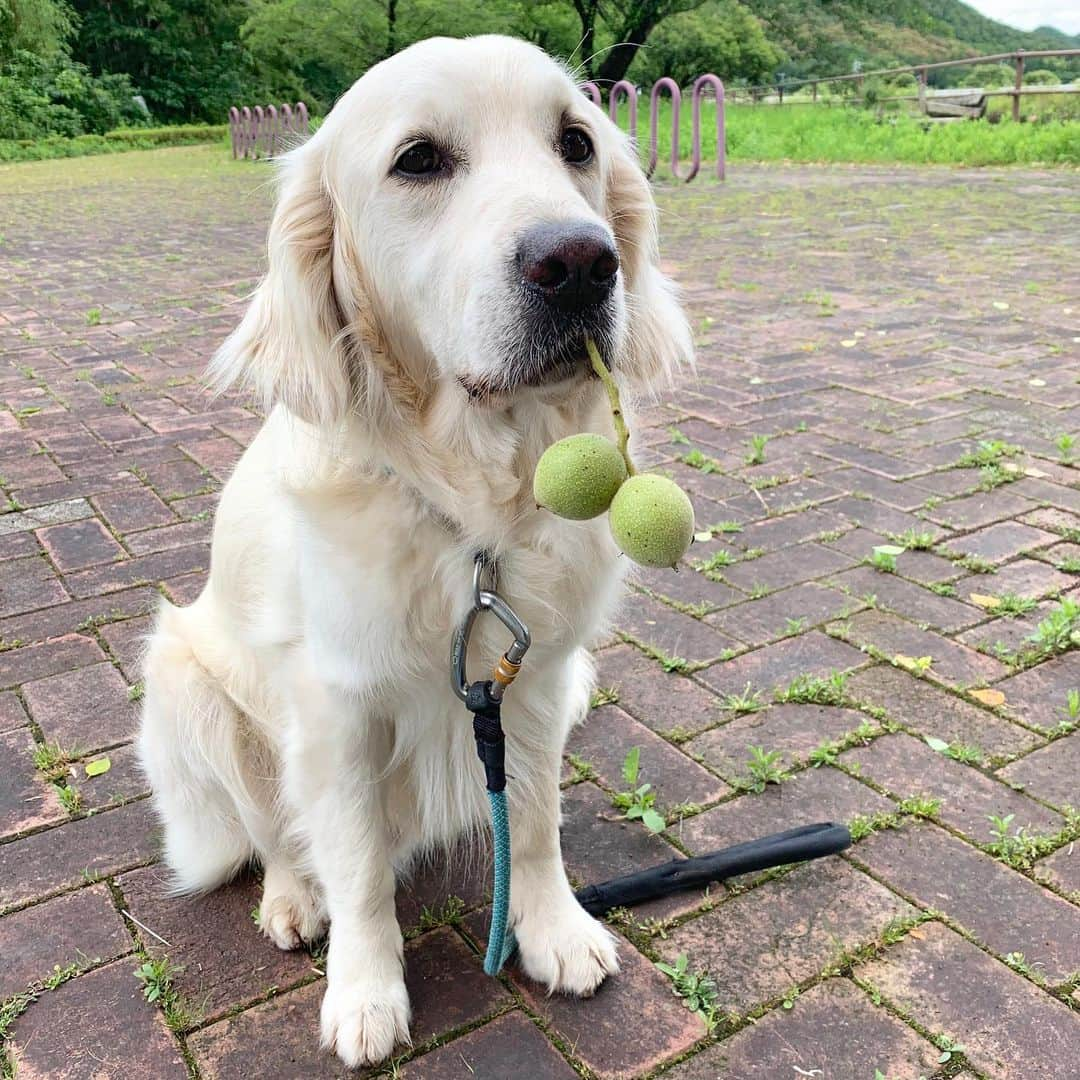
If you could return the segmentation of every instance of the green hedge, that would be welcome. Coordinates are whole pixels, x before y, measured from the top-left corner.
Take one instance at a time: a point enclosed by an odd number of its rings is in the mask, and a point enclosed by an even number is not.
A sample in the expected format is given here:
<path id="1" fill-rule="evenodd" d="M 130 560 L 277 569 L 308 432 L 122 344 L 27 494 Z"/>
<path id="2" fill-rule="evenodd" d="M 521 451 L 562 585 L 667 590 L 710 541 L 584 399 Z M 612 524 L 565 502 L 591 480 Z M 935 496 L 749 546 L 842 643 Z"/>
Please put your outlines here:
<path id="1" fill-rule="evenodd" d="M 73 137 L 52 136 L 35 140 L 0 140 L 0 162 L 29 161 L 148 149 L 164 146 L 176 146 L 215 142 L 227 138 L 229 129 L 227 124 L 217 125 L 183 125 L 155 128 L 119 128 L 102 135 L 81 135 Z"/>

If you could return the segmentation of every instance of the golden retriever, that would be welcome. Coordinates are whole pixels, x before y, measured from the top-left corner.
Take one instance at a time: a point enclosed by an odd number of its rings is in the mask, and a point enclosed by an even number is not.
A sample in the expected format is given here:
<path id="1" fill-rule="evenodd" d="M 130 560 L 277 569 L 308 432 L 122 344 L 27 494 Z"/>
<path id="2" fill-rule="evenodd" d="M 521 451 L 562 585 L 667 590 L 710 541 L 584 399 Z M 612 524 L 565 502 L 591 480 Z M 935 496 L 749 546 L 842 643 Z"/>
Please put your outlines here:
<path id="1" fill-rule="evenodd" d="M 587 996 L 618 966 L 613 936 L 576 903 L 561 862 L 559 835 L 559 765 L 568 731 L 586 714 L 593 673 L 588 651 L 620 595 L 623 566 L 605 519 L 571 523 L 535 507 L 530 489 L 535 464 L 547 445 L 574 432 L 612 432 L 604 392 L 586 362 L 582 341 L 590 334 L 623 385 L 648 389 L 693 352 L 686 321 L 658 264 L 654 203 L 631 146 L 560 64 L 521 40 L 485 36 L 420 42 L 369 70 L 338 102 L 314 136 L 281 160 L 279 197 L 269 231 L 267 271 L 241 323 L 212 362 L 217 383 L 252 385 L 268 406 L 268 418 L 224 489 L 216 517 L 209 582 L 191 607 L 162 606 L 146 658 L 140 753 L 164 828 L 165 857 L 180 892 L 210 891 L 254 859 L 265 869 L 259 926 L 283 950 L 330 932 L 321 1036 L 350 1065 L 377 1063 L 410 1037 L 402 942 L 394 905 L 395 877 L 414 857 L 486 824 L 485 784 L 467 713 L 452 691 L 447 663 L 453 631 L 469 608 L 474 553 L 496 555 L 500 590 L 531 628 L 534 645 L 504 708 L 513 850 L 511 919 L 525 972 L 554 991 Z M 489 669 L 509 642 L 497 621 L 481 618 L 471 648 L 477 673 Z"/>

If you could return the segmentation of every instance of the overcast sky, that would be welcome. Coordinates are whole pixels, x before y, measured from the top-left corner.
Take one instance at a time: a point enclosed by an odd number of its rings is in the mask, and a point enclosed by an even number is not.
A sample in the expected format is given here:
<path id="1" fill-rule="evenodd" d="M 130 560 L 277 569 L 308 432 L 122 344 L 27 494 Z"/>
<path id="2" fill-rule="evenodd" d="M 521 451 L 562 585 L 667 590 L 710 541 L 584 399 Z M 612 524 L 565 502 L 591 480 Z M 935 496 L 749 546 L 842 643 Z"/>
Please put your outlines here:
<path id="1" fill-rule="evenodd" d="M 1021 29 L 1030 30 L 1040 26 L 1051 26 L 1070 34 L 1080 33 L 1080 4 L 1075 0 L 965 0 L 975 9 L 986 16 Z"/>

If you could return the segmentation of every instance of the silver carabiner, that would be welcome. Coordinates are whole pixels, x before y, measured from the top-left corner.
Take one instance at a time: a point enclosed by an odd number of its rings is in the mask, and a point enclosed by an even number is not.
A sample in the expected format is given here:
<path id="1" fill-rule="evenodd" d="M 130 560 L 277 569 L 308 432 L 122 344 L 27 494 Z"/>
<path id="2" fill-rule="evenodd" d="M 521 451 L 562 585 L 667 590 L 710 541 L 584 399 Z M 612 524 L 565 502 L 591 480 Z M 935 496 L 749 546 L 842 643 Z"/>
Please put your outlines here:
<path id="1" fill-rule="evenodd" d="M 467 698 L 469 685 L 466 671 L 468 643 L 477 616 L 483 611 L 491 611 L 515 638 L 504 654 L 494 673 L 491 695 L 496 700 L 501 699 L 503 691 L 516 674 L 521 661 L 531 644 L 530 631 L 509 605 L 494 591 L 495 579 L 495 561 L 487 552 L 479 552 L 475 558 L 473 576 L 473 604 L 454 634 L 451 653 L 451 679 L 453 691 L 464 702 Z M 483 589 L 484 570 L 491 568 L 493 590 Z"/>

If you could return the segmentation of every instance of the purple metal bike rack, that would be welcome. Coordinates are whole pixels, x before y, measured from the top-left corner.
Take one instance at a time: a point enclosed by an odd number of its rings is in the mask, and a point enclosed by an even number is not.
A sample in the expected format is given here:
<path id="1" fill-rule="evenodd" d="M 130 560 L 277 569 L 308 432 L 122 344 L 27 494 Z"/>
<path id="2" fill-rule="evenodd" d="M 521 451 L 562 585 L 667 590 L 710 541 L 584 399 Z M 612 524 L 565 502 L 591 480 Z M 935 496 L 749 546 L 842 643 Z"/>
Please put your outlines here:
<path id="1" fill-rule="evenodd" d="M 272 157 L 286 150 L 297 141 L 292 136 L 306 137 L 310 132 L 308 111 L 304 102 L 299 102 L 293 107 L 286 103 L 279 106 L 231 107 L 229 111 L 230 133 L 234 158 L 245 158 Z"/>
<path id="2" fill-rule="evenodd" d="M 609 114 L 612 121 L 618 124 L 618 111 L 620 95 L 627 100 L 629 112 L 628 121 L 628 136 L 632 145 L 636 147 L 637 143 L 638 119 L 638 92 L 636 86 L 627 80 L 620 80 L 613 85 L 609 93 Z"/>
<path id="3" fill-rule="evenodd" d="M 592 100 L 597 106 L 602 108 L 602 96 L 600 88 L 597 84 L 591 81 L 587 81 L 579 84 L 579 89 L 590 96 Z"/>
<path id="4" fill-rule="evenodd" d="M 701 136 L 700 117 L 701 101 L 707 87 L 712 87 L 715 94 L 716 108 L 716 144 L 717 150 L 716 175 L 719 180 L 725 180 L 726 149 L 725 140 L 725 100 L 723 83 L 716 75 L 709 73 L 699 76 L 694 82 L 692 92 L 692 161 L 689 173 L 685 179 L 687 183 L 697 175 L 701 164 Z"/>
<path id="5" fill-rule="evenodd" d="M 658 121 L 659 99 L 661 91 L 666 89 L 670 96 L 672 105 L 671 171 L 674 179 L 680 179 L 678 170 L 679 162 L 679 122 L 681 93 L 677 83 L 669 77 L 662 77 L 653 86 L 650 98 L 650 150 L 649 163 L 646 173 L 647 177 L 652 177 L 658 161 Z"/>

